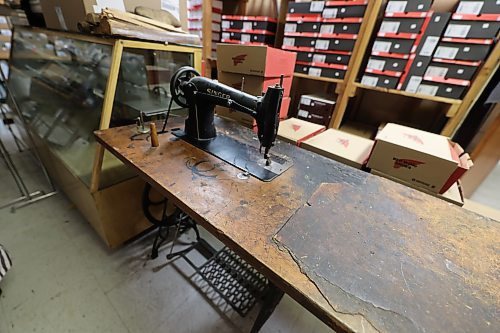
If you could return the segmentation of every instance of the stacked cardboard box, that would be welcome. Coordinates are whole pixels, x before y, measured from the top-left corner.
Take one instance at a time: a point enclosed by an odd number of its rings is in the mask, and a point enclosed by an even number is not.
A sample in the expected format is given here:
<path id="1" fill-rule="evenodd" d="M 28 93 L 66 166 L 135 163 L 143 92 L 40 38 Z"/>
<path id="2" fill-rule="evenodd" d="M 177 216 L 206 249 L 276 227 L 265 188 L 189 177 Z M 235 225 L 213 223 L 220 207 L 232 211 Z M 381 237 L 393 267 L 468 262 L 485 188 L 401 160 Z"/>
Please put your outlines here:
<path id="1" fill-rule="evenodd" d="M 364 0 L 352 0 L 348 1 L 322 1 L 300 2 L 289 2 L 288 13 L 286 17 L 285 34 L 282 49 L 297 51 L 297 62 L 295 72 L 316 76 L 343 79 L 359 32 L 368 1 Z"/>
<path id="2" fill-rule="evenodd" d="M 280 113 L 280 119 L 286 119 L 290 103 L 290 92 L 292 83 L 294 66 L 296 58 L 294 52 L 288 52 L 266 46 L 230 44 L 223 44 L 221 43 L 217 45 L 218 61 L 218 80 L 222 83 L 252 95 L 258 96 L 267 90 L 268 87 L 279 83 L 281 79 L 280 76 L 283 75 L 284 98 L 283 97 Z M 223 107 L 217 107 L 216 112 L 220 116 L 234 120 L 250 128 L 254 128 L 256 124 L 254 118 L 249 115 Z"/>
<path id="3" fill-rule="evenodd" d="M 300 99 L 297 116 L 298 119 L 301 119 L 326 126 L 327 127 L 329 126 L 333 111 L 336 103 L 336 99 L 330 99 L 332 98 L 316 95 L 302 95 Z"/>
<path id="4" fill-rule="evenodd" d="M 487 58 L 498 33 L 500 25 L 500 2 L 463 0 L 459 2 L 455 13 L 435 13 L 429 10 L 432 4 L 432 0 L 418 0 L 409 2 L 401 1 L 389 1 L 386 8 L 385 16 L 372 49 L 372 53 L 361 81 L 365 85 L 404 90 L 413 93 L 459 99 L 463 97 L 482 62 Z"/>
<path id="5" fill-rule="evenodd" d="M 188 27 L 189 33 L 197 35 L 203 40 L 203 0 L 188 0 Z M 221 39 L 221 26 L 223 3 L 221 0 L 212 0 L 212 45 L 211 49 L 212 53 L 212 58 L 216 60 L 216 45 Z"/>
<path id="6" fill-rule="evenodd" d="M 291 118 L 281 122 L 277 134 L 278 138 L 284 141 L 300 146 L 305 141 L 317 135 L 325 130 L 325 126 L 311 123 L 306 121 L 295 118 Z"/>
<path id="7" fill-rule="evenodd" d="M 221 42 L 234 44 L 257 45 L 263 45 L 274 46 L 275 37 L 277 25 L 277 20 L 273 18 L 265 16 L 240 16 L 224 15 L 222 22 L 222 37 Z"/>

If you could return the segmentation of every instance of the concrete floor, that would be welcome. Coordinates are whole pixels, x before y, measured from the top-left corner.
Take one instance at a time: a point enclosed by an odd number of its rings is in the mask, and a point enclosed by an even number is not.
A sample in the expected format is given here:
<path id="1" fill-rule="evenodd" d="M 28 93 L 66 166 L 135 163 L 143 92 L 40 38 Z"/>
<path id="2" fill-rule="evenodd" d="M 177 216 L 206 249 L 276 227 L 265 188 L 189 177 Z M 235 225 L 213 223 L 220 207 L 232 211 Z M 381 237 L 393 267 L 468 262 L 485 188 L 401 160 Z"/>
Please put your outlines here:
<path id="1" fill-rule="evenodd" d="M 9 208 L 0 210 L 0 242 L 10 251 L 13 261 L 13 268 L 1 283 L 3 294 L 0 298 L 0 333 L 51 332 L 141 332 L 248 332 L 256 315 L 257 307 L 245 318 L 239 317 L 234 311 L 222 310 L 212 305 L 196 286 L 201 286 L 196 277 L 190 277 L 191 271 L 182 259 L 168 264 L 165 258 L 168 248 L 164 246 L 157 260 L 149 260 L 148 256 L 154 235 L 147 235 L 115 251 L 108 250 L 90 226 L 62 193 L 12 213 Z M 261 332 L 330 332 L 330 329 L 286 295 L 264 327 Z M 22 167 L 23 175 L 31 189 L 48 188 L 36 164 L 28 154 L 14 154 L 15 161 Z M 2 188 L 0 195 L 0 204 L 17 197 L 18 193 L 0 157 L 0 181 Z M 10 139 L 5 130 L 0 127 L 0 134 L 5 139 Z M 10 151 L 15 150 L 10 141 Z"/>

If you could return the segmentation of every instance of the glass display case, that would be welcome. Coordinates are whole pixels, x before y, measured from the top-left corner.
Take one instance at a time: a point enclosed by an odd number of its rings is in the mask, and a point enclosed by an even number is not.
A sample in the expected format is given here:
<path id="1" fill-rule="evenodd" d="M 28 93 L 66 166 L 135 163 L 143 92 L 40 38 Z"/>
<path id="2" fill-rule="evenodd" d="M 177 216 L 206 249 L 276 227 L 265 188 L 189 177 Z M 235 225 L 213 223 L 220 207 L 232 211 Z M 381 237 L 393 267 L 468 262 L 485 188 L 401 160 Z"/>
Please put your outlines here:
<path id="1" fill-rule="evenodd" d="M 171 75 L 180 67 L 190 65 L 201 71 L 201 49 L 194 47 L 115 39 L 20 27 L 15 29 L 13 36 L 9 83 L 10 92 L 18 107 L 18 114 L 23 117 L 31 133 L 48 154 L 47 167 L 51 169 L 51 159 L 56 158 L 59 170 L 62 166 L 66 174 L 72 177 L 72 187 L 77 179 L 80 193 L 84 188 L 94 201 L 112 188 L 135 178 L 128 168 L 97 144 L 92 133 L 96 130 L 136 123 L 137 117 L 161 117 L 167 110 L 170 102 L 169 85 Z M 53 169 L 52 174 L 65 190 L 64 182 L 69 184 L 68 179 L 58 180 L 61 172 Z M 99 216 L 101 212 L 83 213 L 87 216 Z M 97 211 L 100 205 L 95 202 Z M 110 233 L 100 231 L 101 235 Z M 140 196 L 139 191 L 133 195 Z M 83 204 L 74 202 L 78 206 Z"/>

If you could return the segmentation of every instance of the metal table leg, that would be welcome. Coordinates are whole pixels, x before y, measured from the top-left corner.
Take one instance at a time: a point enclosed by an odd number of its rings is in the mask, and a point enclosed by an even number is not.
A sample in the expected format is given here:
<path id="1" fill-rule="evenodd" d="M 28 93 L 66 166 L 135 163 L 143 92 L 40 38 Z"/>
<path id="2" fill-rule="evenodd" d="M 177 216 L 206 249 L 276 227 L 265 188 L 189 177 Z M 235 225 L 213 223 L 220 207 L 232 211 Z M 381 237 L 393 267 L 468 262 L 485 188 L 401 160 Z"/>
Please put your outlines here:
<path id="1" fill-rule="evenodd" d="M 259 332 L 262 327 L 272 314 L 284 295 L 284 292 L 280 290 L 280 289 L 270 282 L 269 283 L 269 288 L 265 296 L 264 295 L 264 300 L 263 304 L 251 330 L 251 333 L 255 333 Z"/>

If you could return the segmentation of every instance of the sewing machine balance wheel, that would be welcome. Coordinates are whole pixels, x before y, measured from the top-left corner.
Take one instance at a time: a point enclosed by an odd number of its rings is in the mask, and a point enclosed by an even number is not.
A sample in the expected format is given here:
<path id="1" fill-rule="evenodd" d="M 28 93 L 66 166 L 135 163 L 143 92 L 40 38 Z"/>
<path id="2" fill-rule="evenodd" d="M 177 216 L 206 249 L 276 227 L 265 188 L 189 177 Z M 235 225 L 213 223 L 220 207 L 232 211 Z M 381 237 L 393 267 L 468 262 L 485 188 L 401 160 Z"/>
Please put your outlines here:
<path id="1" fill-rule="evenodd" d="M 184 92 L 180 87 L 181 84 L 190 81 L 190 79 L 196 76 L 200 76 L 200 74 L 193 68 L 189 66 L 184 66 L 179 69 L 174 75 L 171 80 L 170 89 L 171 95 L 173 99 L 179 106 L 187 108 L 188 106 L 187 99 Z"/>

